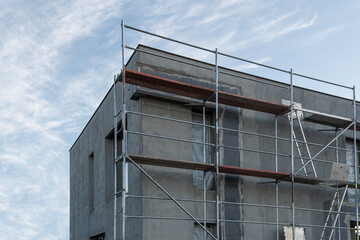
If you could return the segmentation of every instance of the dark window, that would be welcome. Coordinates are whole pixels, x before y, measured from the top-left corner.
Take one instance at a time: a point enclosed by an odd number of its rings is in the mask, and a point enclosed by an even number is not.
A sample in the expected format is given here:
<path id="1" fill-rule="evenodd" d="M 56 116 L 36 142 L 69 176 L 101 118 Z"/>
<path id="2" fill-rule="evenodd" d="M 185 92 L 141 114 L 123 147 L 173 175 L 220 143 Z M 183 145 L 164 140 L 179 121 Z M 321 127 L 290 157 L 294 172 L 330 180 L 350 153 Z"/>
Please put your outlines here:
<path id="1" fill-rule="evenodd" d="M 94 165 L 94 153 L 91 153 L 89 156 L 88 174 L 89 181 L 88 184 L 89 190 L 88 188 L 89 196 L 88 195 L 89 203 L 89 211 L 90 213 L 94 211 L 94 193 L 95 185 L 94 174 L 95 176 L 94 170 L 95 172 Z"/>
<path id="2" fill-rule="evenodd" d="M 111 202 L 114 198 L 114 162 L 115 154 L 114 135 L 114 131 L 113 131 L 108 134 L 108 135 L 105 140 L 105 176 L 106 186 L 105 193 L 106 203 L 107 203 Z M 122 145 L 123 133 L 121 129 L 121 121 L 118 125 L 117 142 L 117 157 L 120 157 L 122 152 Z M 122 187 L 122 162 L 118 160 L 117 165 L 117 191 L 120 191 Z M 119 194 L 118 197 L 120 196 Z"/>
<path id="3" fill-rule="evenodd" d="M 351 231 L 350 236 L 351 234 L 351 240 L 356 240 L 356 235 L 357 231 L 359 228 L 360 227 L 356 226 L 356 221 L 350 221 L 350 226 L 351 230 L 349 231 Z"/>
<path id="4" fill-rule="evenodd" d="M 122 153 L 122 148 L 123 132 L 121 128 L 121 122 L 120 122 L 118 127 L 117 140 L 117 157 L 121 157 Z M 117 192 L 119 192 L 122 188 L 122 161 L 118 161 L 116 165 L 116 167 L 117 173 L 116 171 L 117 179 Z M 114 150 L 114 155 L 115 153 L 115 148 Z M 117 196 L 120 197 L 120 195 Z"/>
<path id="5" fill-rule="evenodd" d="M 104 233 L 97 235 L 89 238 L 89 240 L 105 240 L 105 233 Z"/>

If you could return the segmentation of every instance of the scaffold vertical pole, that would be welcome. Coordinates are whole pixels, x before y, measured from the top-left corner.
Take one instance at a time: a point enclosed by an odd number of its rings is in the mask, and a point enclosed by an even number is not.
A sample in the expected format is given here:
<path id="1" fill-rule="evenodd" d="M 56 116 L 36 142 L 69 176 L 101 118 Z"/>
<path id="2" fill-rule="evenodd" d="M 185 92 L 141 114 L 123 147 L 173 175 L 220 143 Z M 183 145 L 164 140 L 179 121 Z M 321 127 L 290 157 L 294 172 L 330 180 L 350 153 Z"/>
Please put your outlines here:
<path id="1" fill-rule="evenodd" d="M 309 159 L 312 159 L 312 155 L 311 155 L 308 143 L 301 123 L 300 116 L 298 115 L 298 111 L 295 111 L 295 114 L 299 124 L 299 128 L 300 128 L 303 139 Z M 314 163 L 314 161 L 311 161 L 311 166 L 315 177 L 318 177 L 317 174 Z M 294 133 L 294 140 L 295 138 L 295 131 Z M 297 146 L 297 141 L 296 144 Z M 305 171 L 305 168 L 304 169 Z"/>
<path id="2" fill-rule="evenodd" d="M 206 125 L 205 127 L 206 122 L 205 109 L 206 111 L 205 103 L 204 101 L 202 109 L 202 115 L 203 133 L 203 162 L 206 163 L 206 144 L 205 146 L 206 140 Z M 206 217 L 207 217 L 206 213 L 207 209 L 206 202 L 206 176 L 207 172 L 205 171 L 203 171 L 203 201 L 204 201 L 203 205 L 203 209 L 204 213 L 203 212 L 204 222 L 203 221 L 205 229 L 206 227 Z M 207 233 L 204 229 L 204 240 L 206 240 L 207 236 Z"/>
<path id="3" fill-rule="evenodd" d="M 215 132 L 216 142 L 215 140 L 216 156 L 216 207 L 216 217 L 217 239 L 220 239 L 220 209 L 219 205 L 220 197 L 220 183 L 219 164 L 219 160 L 220 162 L 219 155 L 219 111 L 218 92 L 219 88 L 218 77 L 218 50 L 216 47 L 215 52 L 215 95 L 216 101 L 215 99 L 216 105 L 216 115 Z"/>
<path id="4" fill-rule="evenodd" d="M 114 119 L 114 142 L 113 140 L 114 147 L 113 145 L 114 150 L 113 169 L 113 176 L 114 180 L 113 184 L 114 188 L 114 201 L 113 226 L 113 239 L 116 240 L 117 232 L 117 160 L 118 162 L 117 154 L 118 156 L 117 149 L 117 130 L 118 132 L 117 125 L 117 100 L 116 85 L 117 75 L 114 75 L 114 84 L 113 89 L 114 97 L 113 95 Z"/>
<path id="5" fill-rule="evenodd" d="M 339 163 L 339 143 L 338 139 L 336 137 L 335 145 L 336 148 L 335 149 L 336 153 L 335 151 L 336 157 L 336 162 Z M 341 218 L 338 218 L 337 223 L 337 227 L 339 227 L 338 231 L 337 229 L 338 235 L 338 240 L 341 240 L 340 219 Z M 337 206 L 341 205 L 340 204 L 340 198 L 338 194 L 337 199 Z M 336 136 L 337 137 L 338 129 L 339 128 L 336 128 L 335 133 L 335 138 Z M 339 187 L 337 187 L 337 191 L 339 191 Z"/>
<path id="6" fill-rule="evenodd" d="M 276 239 L 279 240 L 279 190 L 278 181 L 276 181 L 275 188 L 276 194 L 275 198 L 276 206 Z M 278 115 L 275 115 L 275 155 L 275 171 L 278 172 Z"/>
<path id="7" fill-rule="evenodd" d="M 358 217 L 359 219 L 358 214 L 358 170 L 359 172 L 357 157 L 357 149 L 356 122 L 356 95 L 355 86 L 353 86 L 353 119 L 354 123 L 353 128 L 354 148 L 354 165 L 355 191 L 355 202 L 356 222 L 356 239 L 359 240 L 359 231 L 358 224 L 359 226 Z"/>
<path id="8" fill-rule="evenodd" d="M 128 165 L 126 161 L 127 151 L 127 144 L 126 113 L 127 109 L 126 108 L 126 94 L 125 61 L 125 46 L 124 25 L 124 21 L 121 22 L 122 26 L 122 83 L 123 81 L 122 88 L 122 123 L 121 121 L 123 133 L 122 146 L 122 229 L 122 240 L 125 240 L 126 234 L 126 197 L 128 185 Z"/>
<path id="9" fill-rule="evenodd" d="M 291 186 L 291 199 L 292 219 L 292 239 L 295 239 L 295 213 L 294 194 L 294 115 L 293 117 L 294 109 L 294 102 L 293 77 L 293 72 L 291 68 L 290 73 L 290 107 L 291 109 L 290 113 L 291 137 Z"/>

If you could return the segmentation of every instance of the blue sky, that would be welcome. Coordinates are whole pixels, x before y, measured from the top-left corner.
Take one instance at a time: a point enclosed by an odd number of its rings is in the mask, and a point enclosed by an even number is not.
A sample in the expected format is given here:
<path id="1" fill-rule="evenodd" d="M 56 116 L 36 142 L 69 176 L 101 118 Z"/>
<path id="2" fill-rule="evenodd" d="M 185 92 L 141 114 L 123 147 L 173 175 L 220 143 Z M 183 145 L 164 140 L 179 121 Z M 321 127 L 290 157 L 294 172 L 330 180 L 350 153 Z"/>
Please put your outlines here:
<path id="1" fill-rule="evenodd" d="M 360 2 L 355 0 L 341 1 L 268 1 L 263 0 L 223 1 L 184 1 L 104 0 L 40 1 L 0 0 L 0 149 L 0 239 L 68 239 L 69 211 L 69 149 L 111 85 L 114 75 L 120 71 L 121 61 L 120 20 L 125 19 L 125 24 L 212 49 L 217 48 L 222 52 L 279 67 L 346 85 L 358 85 L 358 100 L 360 96 L 360 69 L 359 65 L 360 47 Z M 126 31 L 126 43 L 134 47 L 139 43 L 145 44 L 206 61 L 213 61 L 213 56 L 163 42 L 147 36 Z M 254 73 L 259 73 L 273 77 L 277 76 L 244 63 L 220 59 L 219 64 Z M 296 84 L 350 97 L 352 92 L 336 90 L 296 78 Z M 279 76 L 279 80 L 288 80 L 287 76 Z"/>

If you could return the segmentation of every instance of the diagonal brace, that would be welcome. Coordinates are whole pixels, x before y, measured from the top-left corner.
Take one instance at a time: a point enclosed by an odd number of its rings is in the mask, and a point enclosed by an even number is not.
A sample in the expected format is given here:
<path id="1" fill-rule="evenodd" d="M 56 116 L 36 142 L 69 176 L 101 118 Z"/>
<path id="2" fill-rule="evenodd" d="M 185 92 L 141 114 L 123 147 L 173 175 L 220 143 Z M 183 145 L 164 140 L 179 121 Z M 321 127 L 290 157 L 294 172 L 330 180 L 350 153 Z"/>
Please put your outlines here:
<path id="1" fill-rule="evenodd" d="M 154 179 L 140 166 L 130 157 L 127 154 L 126 158 L 130 160 L 135 166 L 136 167 L 147 177 L 163 192 L 177 205 L 193 220 L 208 234 L 215 240 L 217 240 L 217 238 L 211 234 L 211 232 L 205 227 L 188 211 L 173 197 Z"/>
<path id="2" fill-rule="evenodd" d="M 339 217 L 342 206 L 346 195 L 348 189 L 348 185 L 347 184 L 343 194 L 340 204 L 340 207 L 339 205 L 338 210 L 334 221 L 332 226 L 331 233 L 329 239 L 331 239 L 333 235 L 334 231 L 334 227 L 336 226 L 337 220 Z"/>
<path id="3" fill-rule="evenodd" d="M 351 123 L 350 123 L 348 127 L 347 127 L 333 139 L 325 146 L 316 154 L 301 167 L 294 175 L 296 175 L 311 162 L 320 154 L 330 145 L 344 133 L 352 126 L 354 125 L 354 122 L 353 122 Z"/>
<path id="4" fill-rule="evenodd" d="M 307 152 L 310 159 L 312 158 L 309 147 L 307 143 L 306 137 L 300 120 L 300 116 L 298 115 L 298 111 L 296 111 L 296 114 L 299 125 L 303 138 L 303 140 L 304 140 Z M 315 177 L 317 177 L 317 174 L 313 161 L 311 161 L 311 164 Z M 304 169 L 305 171 L 305 168 Z"/>

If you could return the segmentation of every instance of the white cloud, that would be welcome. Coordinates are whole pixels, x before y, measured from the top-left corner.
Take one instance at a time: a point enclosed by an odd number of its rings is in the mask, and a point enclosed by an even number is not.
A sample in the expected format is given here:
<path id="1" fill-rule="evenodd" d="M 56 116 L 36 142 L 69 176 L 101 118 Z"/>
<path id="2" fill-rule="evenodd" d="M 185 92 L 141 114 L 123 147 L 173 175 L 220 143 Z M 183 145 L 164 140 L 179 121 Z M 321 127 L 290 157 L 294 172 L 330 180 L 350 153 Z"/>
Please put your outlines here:
<path id="1" fill-rule="evenodd" d="M 68 168 L 68 149 L 71 144 L 67 138 L 69 131 L 83 127 L 84 122 L 94 110 L 101 99 L 100 95 L 106 91 L 110 84 L 103 72 L 116 70 L 110 59 L 101 59 L 106 68 L 93 70 L 73 76 L 69 79 L 58 78 L 65 75 L 57 71 L 67 62 L 66 51 L 78 51 L 70 47 L 85 36 L 93 36 L 95 30 L 105 22 L 119 14 L 122 3 L 115 1 L 84 1 L 80 0 L 70 2 L 49 2 L 45 4 L 25 3 L 21 6 L 12 2 L 5 3 L 0 12 L 2 38 L 0 40 L 0 63 L 2 67 L 0 74 L 0 120 L 1 139 L 5 139 L 0 144 L 0 226 L 0 239 L 68 239 L 68 205 L 69 201 Z M 99 92 L 99 87 L 105 90 Z"/>
<path id="2" fill-rule="evenodd" d="M 183 1 L 157 1 L 153 3 L 143 0 L 127 2 L 114 0 L 68 1 L 31 2 L 3 1 L 0 11 L 0 63 L 2 67 L 0 74 L 0 132 L 2 141 L 0 141 L 0 239 L 67 239 L 69 186 L 68 181 L 68 148 L 80 132 L 110 86 L 112 81 L 112 75 L 119 71 L 121 66 L 120 47 L 120 18 L 125 19 L 125 23 L 146 30 L 212 49 L 218 48 L 222 52 L 242 56 L 246 52 L 300 30 L 310 28 L 317 23 L 317 14 L 305 9 L 297 8 L 289 13 L 287 8 L 280 8 L 275 1 L 209 1 L 205 2 Z M 127 30 L 126 45 L 135 46 L 139 43 L 146 44 L 205 61 L 213 62 L 214 56 L 210 53 L 191 50 L 187 47 L 172 44 L 144 35 L 137 35 Z M 98 56 L 89 48 L 79 53 L 84 44 L 111 52 Z M 338 30 L 334 28 L 318 32 L 319 39 Z M 240 70 L 246 70 L 256 67 L 250 64 L 243 64 L 234 66 Z M 272 58 L 258 57 L 257 62 L 262 63 L 270 62 Z M 101 39 L 99 44 L 91 46 L 91 42 Z M 76 70 L 66 70 L 72 67 Z"/>

